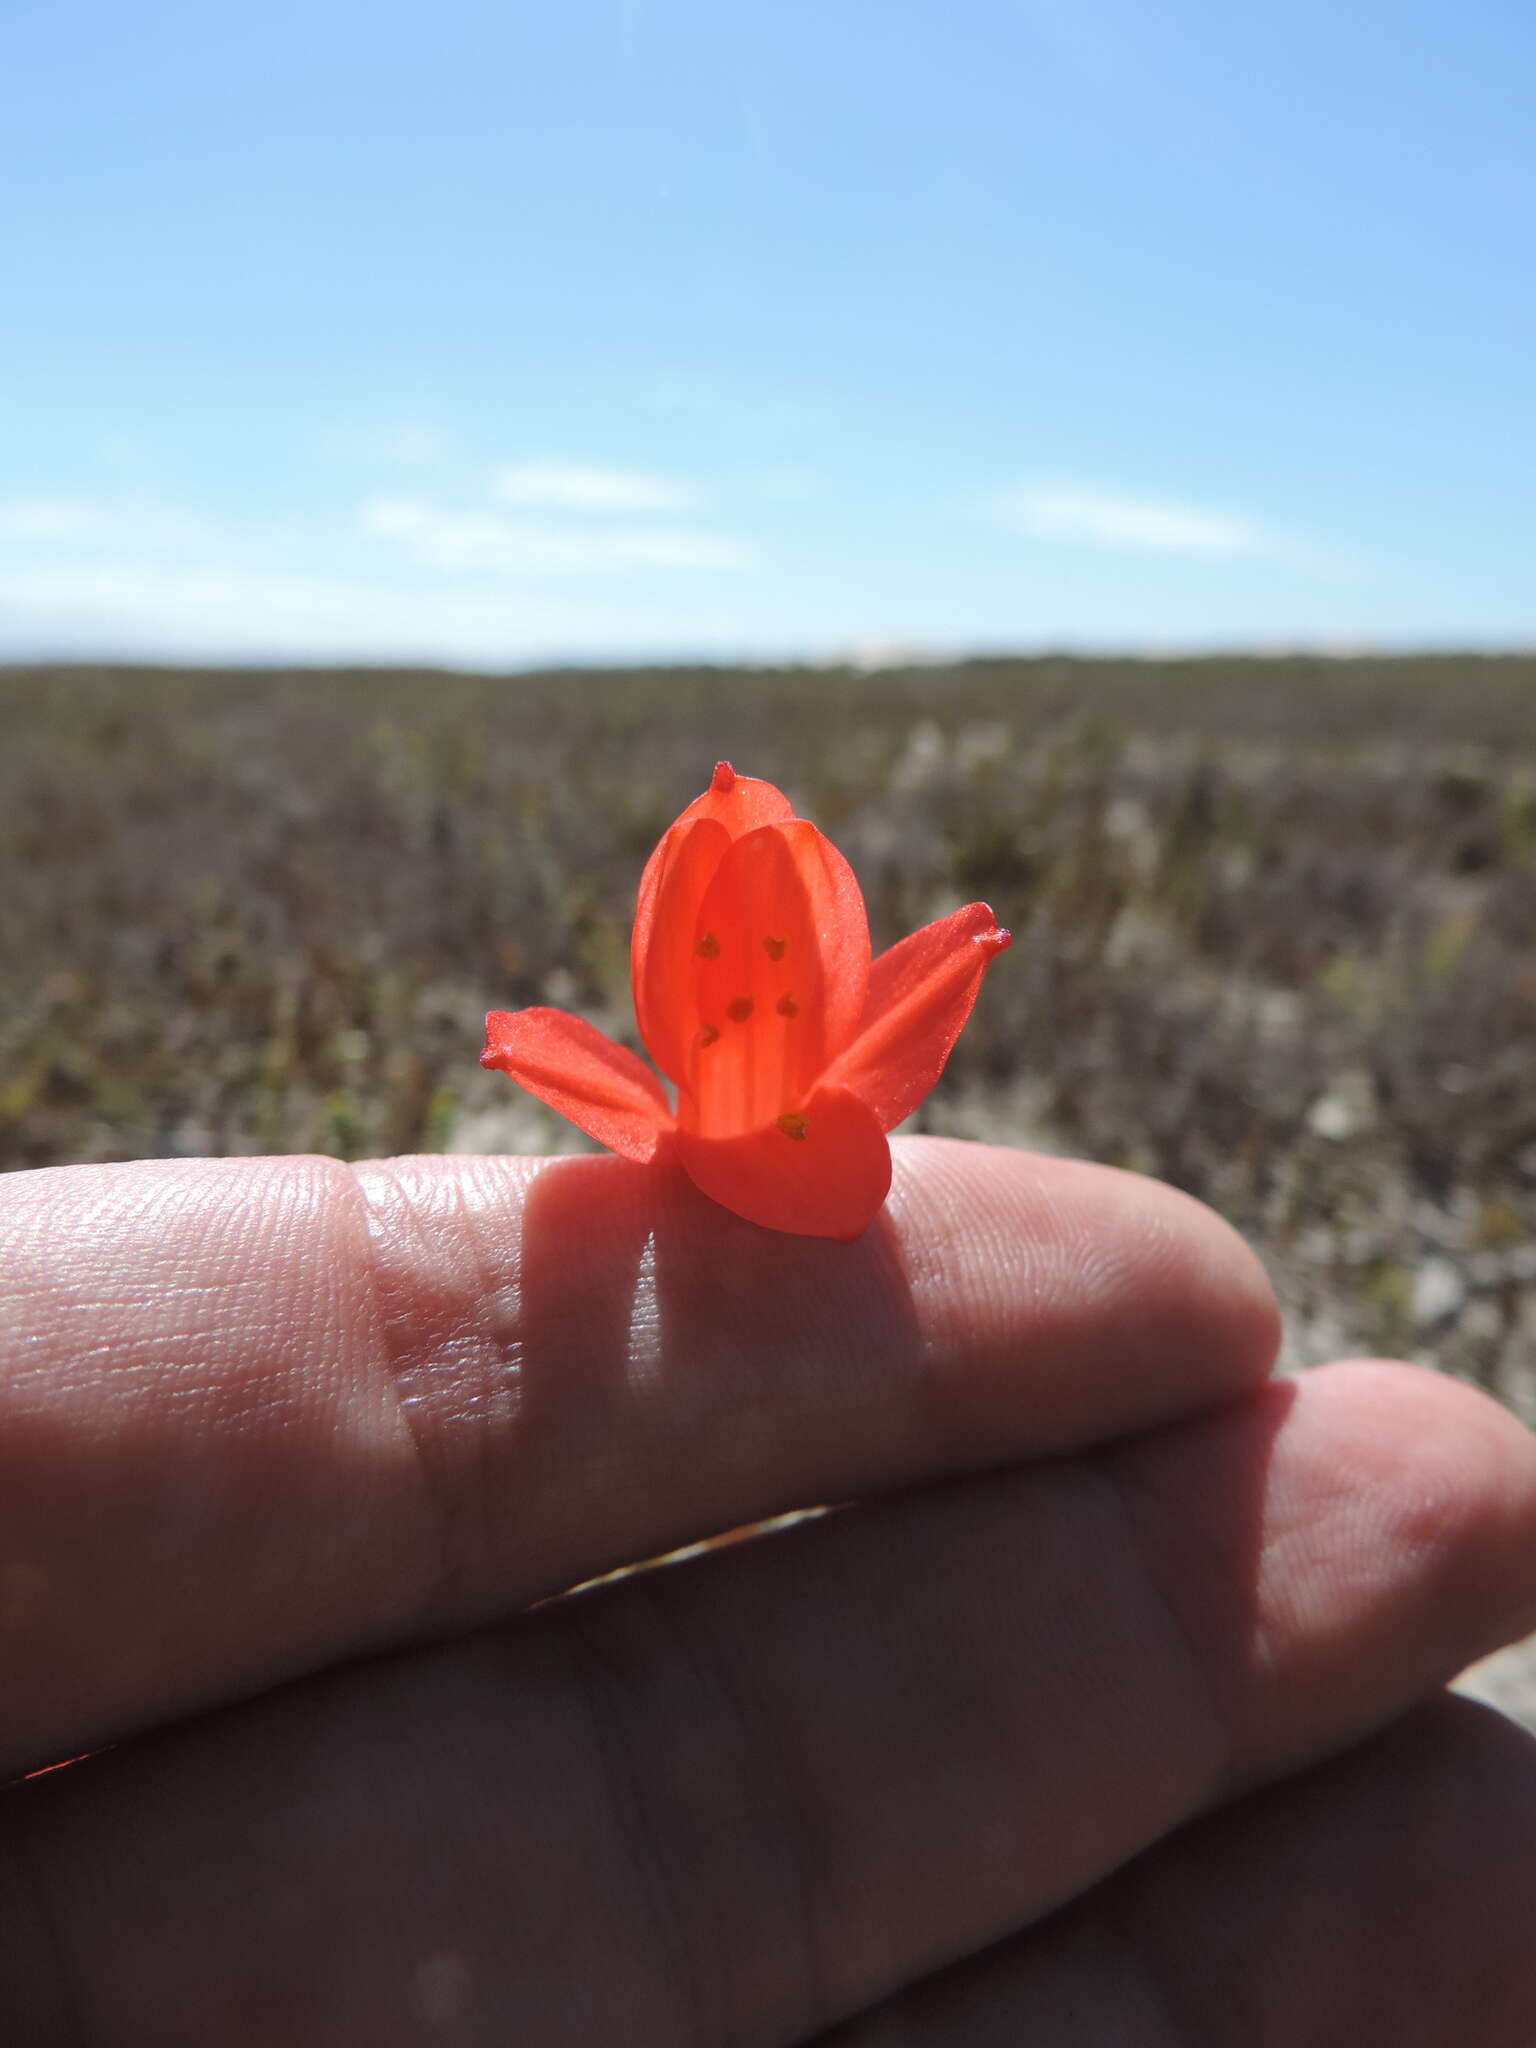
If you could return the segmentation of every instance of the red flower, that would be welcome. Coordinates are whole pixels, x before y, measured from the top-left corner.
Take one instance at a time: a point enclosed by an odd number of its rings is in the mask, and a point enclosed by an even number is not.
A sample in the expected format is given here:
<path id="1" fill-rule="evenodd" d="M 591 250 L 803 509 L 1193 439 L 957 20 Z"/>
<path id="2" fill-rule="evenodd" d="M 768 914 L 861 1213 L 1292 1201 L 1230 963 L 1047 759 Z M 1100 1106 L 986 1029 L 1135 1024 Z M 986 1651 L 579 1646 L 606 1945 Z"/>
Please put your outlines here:
<path id="1" fill-rule="evenodd" d="M 618 1154 L 645 1163 L 669 1148 L 702 1192 L 747 1219 L 777 1230 L 849 1240 L 859 1235 L 883 1203 L 891 1177 L 886 1132 L 914 1109 L 935 1083 L 971 1008 L 988 962 L 1011 942 L 984 903 L 971 904 L 915 932 L 872 962 L 862 892 L 842 854 L 768 782 L 739 776 L 721 762 L 709 787 L 664 834 L 641 875 L 632 943 L 632 992 L 640 1035 L 657 1066 L 678 1086 L 676 1113 L 656 1077 L 639 1058 L 579 1018 L 549 1007 L 489 1014 L 483 1065 L 499 1068 Z"/>

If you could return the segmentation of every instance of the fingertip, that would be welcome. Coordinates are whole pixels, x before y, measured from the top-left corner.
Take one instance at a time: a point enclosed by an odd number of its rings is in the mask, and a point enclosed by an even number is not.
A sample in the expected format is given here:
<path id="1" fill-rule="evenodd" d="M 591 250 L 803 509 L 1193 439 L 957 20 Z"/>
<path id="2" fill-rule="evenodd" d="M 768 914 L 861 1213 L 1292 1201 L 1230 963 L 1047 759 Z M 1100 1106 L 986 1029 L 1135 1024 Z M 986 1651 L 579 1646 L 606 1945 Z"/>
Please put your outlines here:
<path id="1" fill-rule="evenodd" d="M 1279 1311 L 1262 1263 L 1237 1233 L 1205 1205 L 1146 1177 L 1088 1163 L 975 1143 L 926 1138 L 893 1141 L 897 1169 L 890 1208 L 925 1324 L 944 1336 L 975 1384 L 995 1399 L 994 1376 L 1014 1372 L 1022 1350 L 1029 1352 L 1033 1448 L 1059 1448 L 1138 1430 L 1234 1399 L 1268 1378 L 1281 1339 Z"/>
<path id="2" fill-rule="evenodd" d="M 1424 1363 L 1381 1355 L 1358 1355 L 1313 1368 L 1309 1376 L 1335 1386 L 1339 1400 L 1379 1409 L 1384 1400 L 1405 1422 L 1416 1424 L 1421 1434 L 1432 1435 L 1439 1424 L 1449 1419 L 1459 1428 L 1479 1432 L 1506 1445 L 1518 1458 L 1536 1458 L 1536 1437 L 1518 1417 L 1485 1390 Z"/>
<path id="3" fill-rule="evenodd" d="M 1353 1740 L 1449 1681 L 1473 1661 L 1521 1638 L 1536 1625 L 1536 1441 L 1485 1395 L 1424 1368 L 1383 1360 L 1355 1360 L 1309 1370 L 1190 1429 L 1159 1433 L 1127 1448 L 1134 1497 L 1152 1504 L 1139 1525 L 1150 1556 L 1184 1544 L 1189 1530 L 1221 1529 L 1220 1568 L 1193 1578 L 1184 1621 L 1192 1640 L 1230 1645 L 1206 1666 L 1223 1670 L 1224 1718 L 1248 1731 L 1243 1746 L 1250 1776 L 1292 1766 L 1306 1731 L 1326 1726 Z"/>
<path id="4" fill-rule="evenodd" d="M 1468 1622 L 1481 1622 L 1479 1649 L 1498 1646 L 1484 1639 L 1491 1628 L 1501 1641 L 1513 1640 L 1536 1624 L 1536 1436 L 1487 1393 L 1423 1365 L 1381 1358 L 1361 1358 L 1321 1367 L 1306 1375 L 1314 1401 L 1325 1412 L 1331 1460 L 1375 1519 L 1380 1549 L 1396 1558 L 1441 1558 L 1447 1570 L 1469 1573 L 1465 1599 Z"/>
<path id="5" fill-rule="evenodd" d="M 1488 1393 L 1426 1365 L 1385 1358 L 1346 1359 L 1312 1369 L 1305 1377 L 1315 1392 L 1326 1395 L 1329 1428 L 1357 1479 L 1377 1482 L 1400 1498 L 1412 1498 L 1425 1505 L 1470 1490 L 1483 1500 L 1496 1500 L 1515 1513 L 1536 1515 L 1536 1435 Z"/>

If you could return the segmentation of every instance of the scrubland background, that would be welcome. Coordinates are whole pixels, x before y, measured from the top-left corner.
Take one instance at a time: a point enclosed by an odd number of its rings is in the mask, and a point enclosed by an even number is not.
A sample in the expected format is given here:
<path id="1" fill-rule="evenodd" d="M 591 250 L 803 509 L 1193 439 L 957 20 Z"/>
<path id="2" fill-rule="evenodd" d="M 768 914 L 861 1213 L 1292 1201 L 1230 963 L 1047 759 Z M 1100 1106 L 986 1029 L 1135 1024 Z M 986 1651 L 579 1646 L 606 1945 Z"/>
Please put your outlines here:
<path id="1" fill-rule="evenodd" d="M 1536 658 L 999 660 L 893 669 L 700 669 L 513 675 L 11 669 L 0 680 L 0 1167 L 255 1150 L 574 1149 L 576 1133 L 477 1063 L 484 1010 L 554 1001 L 629 1039 L 627 930 L 643 855 L 721 757 L 779 783 L 849 854 L 866 890 L 877 947 L 963 900 L 984 896 L 1015 933 L 918 1128 L 1076 1152 L 1164 1177 L 1214 1205 L 1260 1246 L 1287 1306 L 1293 1364 L 1354 1350 L 1388 1350 L 1474 1378 L 1536 1422 Z"/>

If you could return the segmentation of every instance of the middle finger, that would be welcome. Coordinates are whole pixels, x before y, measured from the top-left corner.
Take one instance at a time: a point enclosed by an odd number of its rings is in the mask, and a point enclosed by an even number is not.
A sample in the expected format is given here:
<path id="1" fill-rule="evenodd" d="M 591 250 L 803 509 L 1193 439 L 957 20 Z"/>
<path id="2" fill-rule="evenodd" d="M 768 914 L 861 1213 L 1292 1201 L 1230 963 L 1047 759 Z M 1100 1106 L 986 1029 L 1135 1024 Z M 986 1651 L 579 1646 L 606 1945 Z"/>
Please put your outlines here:
<path id="1" fill-rule="evenodd" d="M 1473 1656 L 1524 1630 L 1536 1605 L 1536 1443 L 1487 1401 L 1406 1368 L 1339 1368 L 1100 1455 L 943 1488 L 846 1514 L 562 1603 L 510 1630 L 339 1674 L 30 1786 L 0 1819 L 0 1847 L 44 1873 L 80 2027 L 106 2048 L 151 2037 L 158 2043 L 413 2044 L 439 2038 L 449 2015 L 465 2040 L 785 2043 L 809 2034 L 1027 1923 L 1237 1789 L 1342 1746 L 1400 1711 Z M 42 1949 L 0 1959 L 0 2004 L 38 1997 Z"/>

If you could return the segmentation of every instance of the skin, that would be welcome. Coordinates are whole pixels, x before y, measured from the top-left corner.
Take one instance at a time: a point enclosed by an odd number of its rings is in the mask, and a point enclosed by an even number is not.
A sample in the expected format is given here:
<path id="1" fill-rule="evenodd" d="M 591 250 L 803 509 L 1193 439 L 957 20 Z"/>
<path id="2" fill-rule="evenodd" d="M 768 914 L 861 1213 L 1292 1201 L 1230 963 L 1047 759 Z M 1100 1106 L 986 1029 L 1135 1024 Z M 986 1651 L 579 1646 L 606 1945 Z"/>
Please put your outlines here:
<path id="1" fill-rule="evenodd" d="M 1276 1314 L 1257 1261 L 1214 1216 L 1155 1183 L 1067 1161 L 917 1139 L 899 1143 L 892 1201 L 854 1247 L 770 1235 L 711 1206 L 678 1174 L 604 1160 L 222 1161 L 68 1169 L 0 1178 L 0 1754 L 10 1777 L 97 1750 L 0 1793 L 0 2038 L 51 2048 L 410 2048 L 430 2044 L 1046 2048 L 1529 2048 L 1536 2039 L 1536 1742 L 1440 1688 L 1466 1663 L 1536 1626 L 1536 1442 L 1489 1401 L 1426 1372 L 1368 1361 L 1271 1382 Z M 572 1587 L 740 1524 L 832 1501 L 842 1510 L 564 1597 Z"/>

